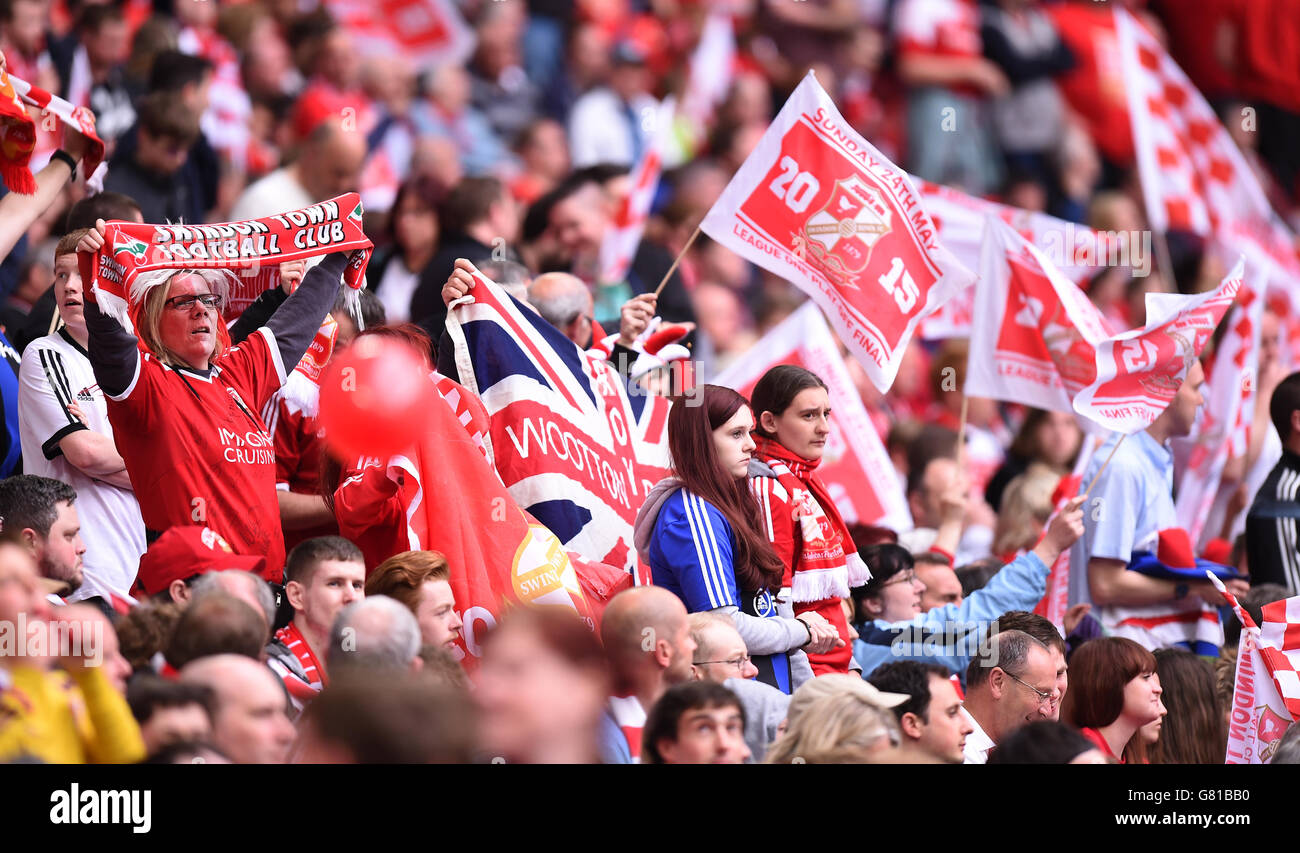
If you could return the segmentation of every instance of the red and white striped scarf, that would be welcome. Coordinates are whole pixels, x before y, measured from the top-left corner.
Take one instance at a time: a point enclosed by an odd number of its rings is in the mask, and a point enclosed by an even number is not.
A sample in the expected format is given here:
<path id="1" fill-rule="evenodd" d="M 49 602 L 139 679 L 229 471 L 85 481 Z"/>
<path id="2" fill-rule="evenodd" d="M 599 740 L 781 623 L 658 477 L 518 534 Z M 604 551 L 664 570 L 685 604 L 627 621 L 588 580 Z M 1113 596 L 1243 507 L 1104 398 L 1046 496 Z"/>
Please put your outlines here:
<path id="1" fill-rule="evenodd" d="M 626 739 L 633 763 L 640 763 L 641 757 L 642 730 L 647 718 L 646 712 L 636 695 L 610 697 L 608 707 L 611 715 Z"/>
<path id="2" fill-rule="evenodd" d="M 815 472 L 819 463 L 803 459 L 773 440 L 757 436 L 755 458 L 770 467 L 788 495 L 794 518 L 792 534 L 795 541 L 784 549 L 776 542 L 778 553 L 793 552 L 791 587 L 793 600 L 796 604 L 848 597 L 850 588 L 865 584 L 871 577 L 870 570 L 858 555 L 856 547 L 825 486 Z"/>
<path id="3" fill-rule="evenodd" d="M 327 683 L 324 667 L 320 665 L 313 651 L 295 624 L 291 623 L 276 633 L 276 638 L 286 646 L 299 662 L 307 678 L 307 685 L 312 688 L 313 694 L 319 692 Z M 294 688 L 290 687 L 291 693 Z"/>

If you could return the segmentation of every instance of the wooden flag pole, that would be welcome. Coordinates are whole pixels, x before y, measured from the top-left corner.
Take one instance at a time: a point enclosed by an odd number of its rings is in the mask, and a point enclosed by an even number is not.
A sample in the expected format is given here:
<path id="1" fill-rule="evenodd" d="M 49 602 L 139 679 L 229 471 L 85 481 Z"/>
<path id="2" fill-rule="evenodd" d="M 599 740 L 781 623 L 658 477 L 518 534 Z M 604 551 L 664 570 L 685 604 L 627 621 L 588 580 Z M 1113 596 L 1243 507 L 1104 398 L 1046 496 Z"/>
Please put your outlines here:
<path id="1" fill-rule="evenodd" d="M 1127 436 L 1126 434 L 1121 436 L 1097 473 L 1089 484 L 1083 496 L 1086 501 L 1096 483 L 1115 454 L 1119 447 Z"/>
<path id="2" fill-rule="evenodd" d="M 655 290 L 653 294 L 657 297 L 661 292 L 677 268 L 680 262 L 701 232 L 700 226 L 697 226 L 692 234 Z"/>
<path id="3" fill-rule="evenodd" d="M 957 441 L 957 466 L 959 471 L 964 470 L 965 455 L 965 442 L 968 418 L 968 404 L 969 398 L 963 395 L 961 409 L 959 427 Z"/>

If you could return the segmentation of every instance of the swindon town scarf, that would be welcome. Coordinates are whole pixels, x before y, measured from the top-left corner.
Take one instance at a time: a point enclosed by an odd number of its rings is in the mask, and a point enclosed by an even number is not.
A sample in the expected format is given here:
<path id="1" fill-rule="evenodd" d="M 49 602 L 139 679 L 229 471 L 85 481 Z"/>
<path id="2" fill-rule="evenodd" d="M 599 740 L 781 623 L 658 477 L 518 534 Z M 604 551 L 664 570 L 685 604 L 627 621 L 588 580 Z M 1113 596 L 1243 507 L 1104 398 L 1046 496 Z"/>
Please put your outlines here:
<path id="1" fill-rule="evenodd" d="M 203 269 L 229 269 L 239 277 L 266 276 L 264 265 L 274 269 L 281 263 L 344 251 L 351 252 L 343 277 L 354 298 L 364 283 L 364 274 L 374 245 L 362 230 L 362 206 L 357 193 L 348 193 L 330 200 L 263 218 L 227 223 L 192 225 L 139 224 L 117 221 L 106 224 L 104 244 L 96 253 L 78 255 L 83 283 L 103 312 L 123 322 L 144 300 L 149 290 L 167 279 L 163 276 L 145 275 L 152 272 Z"/>
<path id="2" fill-rule="evenodd" d="M 104 143 L 96 136 L 94 114 L 84 107 L 75 107 L 70 103 L 16 77 L 11 77 L 0 67 L 0 177 L 12 191 L 23 194 L 33 194 L 37 187 L 29 165 L 36 143 L 35 124 L 27 110 L 27 105 L 36 106 L 79 132 L 88 139 L 83 162 L 83 175 L 88 181 L 104 159 Z"/>
<path id="3" fill-rule="evenodd" d="M 820 461 L 809 462 L 771 439 L 755 435 L 755 457 L 771 469 L 789 496 L 789 506 L 793 516 L 792 537 L 796 540 L 778 551 L 789 550 L 795 554 L 791 584 L 792 599 L 796 604 L 848 597 L 850 588 L 865 584 L 872 577 L 869 569 L 857 553 L 856 547 L 824 484 L 815 473 Z"/>

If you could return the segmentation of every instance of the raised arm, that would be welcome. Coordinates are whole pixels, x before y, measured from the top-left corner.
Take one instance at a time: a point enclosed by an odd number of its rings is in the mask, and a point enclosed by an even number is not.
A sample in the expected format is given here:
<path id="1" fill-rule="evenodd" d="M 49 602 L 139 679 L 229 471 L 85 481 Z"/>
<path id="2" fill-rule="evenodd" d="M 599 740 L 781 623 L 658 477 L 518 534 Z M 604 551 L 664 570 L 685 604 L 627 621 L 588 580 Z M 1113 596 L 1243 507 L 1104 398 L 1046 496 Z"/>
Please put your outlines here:
<path id="1" fill-rule="evenodd" d="M 285 370 L 291 370 L 302 358 L 325 317 L 332 309 L 336 299 L 341 277 L 346 267 L 348 257 L 346 253 L 337 252 L 330 255 L 305 274 L 299 286 L 274 313 L 265 325 L 274 335 Z"/>
<path id="2" fill-rule="evenodd" d="M 66 163 L 58 159 L 52 159 L 35 176 L 36 192 L 28 196 L 11 192 L 0 199 L 0 261 L 6 257 L 27 230 L 54 202 L 73 176 L 73 172 Z M 63 150 L 77 162 L 81 162 L 85 144 L 85 137 L 74 129 L 65 125 L 63 136 Z"/>

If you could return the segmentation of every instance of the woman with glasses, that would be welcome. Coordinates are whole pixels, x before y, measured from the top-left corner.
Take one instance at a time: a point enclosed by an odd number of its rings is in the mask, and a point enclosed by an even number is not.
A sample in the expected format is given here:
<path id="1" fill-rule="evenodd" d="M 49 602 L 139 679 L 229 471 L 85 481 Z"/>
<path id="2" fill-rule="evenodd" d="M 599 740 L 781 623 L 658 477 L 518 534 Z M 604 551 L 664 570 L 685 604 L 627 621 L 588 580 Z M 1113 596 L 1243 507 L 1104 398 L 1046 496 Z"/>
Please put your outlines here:
<path id="1" fill-rule="evenodd" d="M 334 301 L 348 256 L 338 253 L 328 256 L 304 276 L 300 285 L 259 330 L 233 347 L 220 312 L 236 276 L 228 270 L 165 270 L 139 274 L 131 285 L 133 324 L 139 339 L 88 299 L 85 305 L 89 357 L 97 381 L 108 399 L 108 416 L 141 510 L 149 539 L 176 525 L 204 525 L 221 535 L 237 553 L 266 556 L 265 579 L 280 583 L 285 556 L 276 491 L 273 440 L 259 412 L 302 358 Z M 104 222 L 99 220 L 78 245 L 78 251 L 95 252 L 104 244 Z"/>
<path id="2" fill-rule="evenodd" d="M 755 461 L 749 468 L 750 488 L 758 500 L 765 532 L 784 565 L 783 586 L 789 587 L 795 613 L 816 612 L 836 628 L 840 640 L 828 653 L 808 655 L 815 675 L 849 672 L 852 655 L 850 630 L 842 604 L 851 587 L 864 584 L 871 578 L 826 487 L 816 474 L 830 439 L 830 403 L 826 384 L 812 372 L 796 365 L 779 365 L 764 373 L 754 388 L 751 402 L 757 419 Z"/>
<path id="3" fill-rule="evenodd" d="M 986 585 L 957 604 L 951 603 L 923 611 L 920 602 L 926 585 L 916 576 L 912 554 L 894 543 L 863 547 L 859 553 L 873 573 L 869 583 L 852 589 L 858 639 L 853 641 L 852 655 L 866 677 L 886 661 L 909 660 L 940 664 L 962 675 L 998 616 L 1011 610 L 1032 610 L 1044 594 L 1051 565 L 1082 535 L 1082 497 L 1075 497 L 1057 514 L 1036 546 L 1001 568 Z"/>
<path id="4" fill-rule="evenodd" d="M 760 680 L 788 693 L 812 675 L 802 650 L 822 654 L 839 641 L 838 632 L 815 612 L 795 617 L 789 603 L 777 599 L 785 569 L 762 530 L 757 504 L 747 488 L 747 469 L 755 445 L 750 436 L 755 421 L 746 400 L 732 389 L 705 384 L 695 400 L 673 405 L 668 419 L 668 437 L 674 475 L 654 486 L 637 516 L 634 536 L 639 556 L 651 567 L 653 581 L 679 596 L 689 612 L 715 611 L 731 620 L 744 640 Z"/>
<path id="5" fill-rule="evenodd" d="M 1155 656 L 1136 642 L 1122 637 L 1103 637 L 1088 642 L 1078 648 L 1069 660 L 1070 684 L 1061 709 L 1061 719 L 1075 726 L 1109 758 L 1125 764 L 1125 750 L 1144 726 L 1159 719 L 1164 710 L 1161 700 L 1162 691 Z"/>

